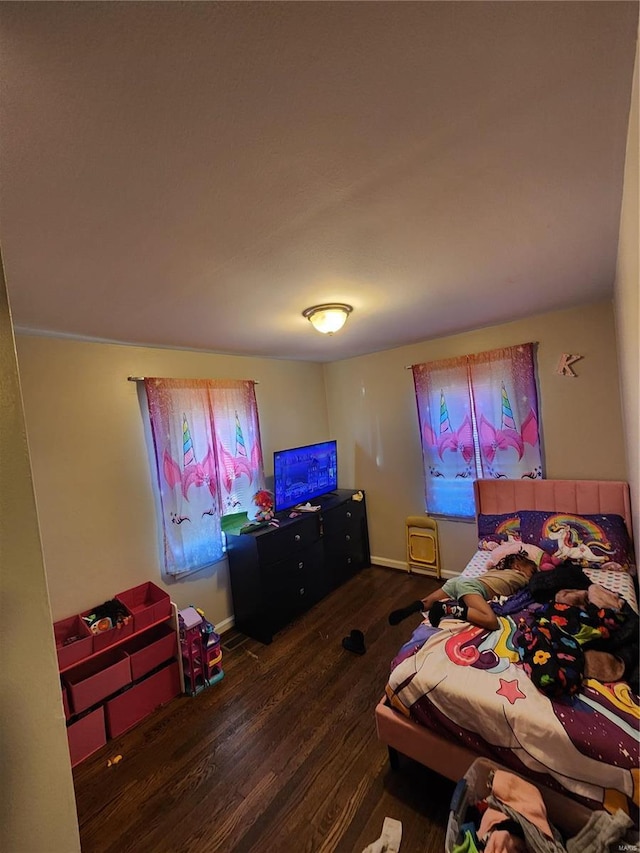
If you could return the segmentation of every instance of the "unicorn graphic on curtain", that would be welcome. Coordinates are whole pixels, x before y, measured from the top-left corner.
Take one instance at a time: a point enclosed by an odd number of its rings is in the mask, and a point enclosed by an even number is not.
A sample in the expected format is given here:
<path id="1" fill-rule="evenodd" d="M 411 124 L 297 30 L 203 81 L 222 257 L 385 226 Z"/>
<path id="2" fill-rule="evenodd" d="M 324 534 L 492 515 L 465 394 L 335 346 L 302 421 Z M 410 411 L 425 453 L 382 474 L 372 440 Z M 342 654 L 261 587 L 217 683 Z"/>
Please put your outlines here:
<path id="1" fill-rule="evenodd" d="M 535 414 L 531 408 L 524 421 L 520 432 L 517 428 L 509 398 L 504 383 L 501 385 L 501 425 L 497 430 L 485 417 L 483 413 L 480 417 L 479 426 L 480 445 L 482 453 L 489 463 L 493 462 L 497 452 L 507 450 L 511 448 L 515 449 L 518 455 L 518 460 L 522 459 L 525 443 L 534 446 L 538 444 L 538 424 Z"/>
<path id="2" fill-rule="evenodd" d="M 474 445 L 472 424 L 466 413 L 460 425 L 456 430 L 452 426 L 443 389 L 440 393 L 439 418 L 439 435 L 435 433 L 426 420 L 423 425 L 423 438 L 426 445 L 435 449 L 440 459 L 443 460 L 445 451 L 460 453 L 463 465 L 455 476 L 464 478 L 473 476 L 473 468 L 471 464 L 474 457 Z M 432 476 L 444 476 L 433 467 Z"/>
<path id="3" fill-rule="evenodd" d="M 233 438 L 235 445 L 233 453 L 226 449 L 220 437 L 217 444 L 221 476 L 221 482 L 226 492 L 226 506 L 232 510 L 241 506 L 249 506 L 251 502 L 247 490 L 254 482 L 262 470 L 262 456 L 259 442 L 254 442 L 248 454 L 243 432 L 237 410 L 235 412 L 235 430 Z M 241 477 L 246 477 L 246 482 L 240 483 Z"/>
<path id="4" fill-rule="evenodd" d="M 499 428 L 494 427 L 483 413 L 479 416 L 478 433 L 481 454 L 483 459 L 487 463 L 487 474 L 496 477 L 506 477 L 507 473 L 497 472 L 493 465 L 497 455 L 509 450 L 515 450 L 519 462 L 523 458 L 526 444 L 536 449 L 539 443 L 537 418 L 532 408 L 523 421 L 522 428 L 518 430 L 513 411 L 505 385 L 501 384 L 501 422 Z M 444 452 L 459 453 L 465 465 L 454 475 L 457 477 L 474 477 L 474 469 L 471 463 L 474 458 L 474 445 L 473 426 L 467 413 L 457 428 L 452 427 L 450 419 L 444 391 L 440 390 L 439 435 L 435 434 L 427 420 L 423 424 L 423 439 L 427 446 L 435 449 L 440 459 L 444 459 Z M 538 477 L 539 473 L 535 469 L 520 476 Z M 438 476 L 434 468 L 433 475 Z"/>
<path id="5" fill-rule="evenodd" d="M 162 475 L 165 485 L 161 488 L 164 520 L 164 541 L 165 563 L 168 572 L 175 575 L 205 566 L 221 558 L 222 550 L 220 531 L 220 517 L 217 504 L 217 491 L 216 464 L 213 450 L 207 438 L 208 429 L 200 430 L 200 441 L 206 442 L 204 456 L 198 458 L 188 418 L 182 414 L 182 459 L 178 461 L 172 457 L 169 447 L 165 447 L 162 456 Z"/>
<path id="6" fill-rule="evenodd" d="M 201 463 L 197 462 L 187 416 L 183 413 L 182 420 L 183 450 L 183 463 L 181 467 L 171 456 L 168 448 L 165 448 L 163 456 L 163 472 L 165 480 L 171 490 L 180 484 L 182 495 L 185 501 L 189 502 L 189 490 L 193 486 L 199 489 L 205 487 L 208 491 L 211 498 L 215 500 L 217 490 L 215 472 L 216 472 L 214 455 L 211 447 L 207 444 L 207 451 Z M 173 513 L 172 522 L 178 524 L 193 520 L 186 516 L 180 517 L 177 513 Z M 207 510 L 201 514 L 215 514 L 215 508 Z"/>
<path id="7" fill-rule="evenodd" d="M 535 411 L 530 407 L 523 421 L 520 429 L 518 429 L 509 397 L 504 382 L 501 385 L 501 418 L 500 427 L 495 427 L 482 413 L 479 418 L 478 429 L 481 455 L 485 475 L 496 478 L 517 477 L 535 479 L 541 476 L 538 422 Z M 518 460 L 509 457 L 509 451 L 515 451 Z M 532 450 L 527 454 L 526 446 Z"/>

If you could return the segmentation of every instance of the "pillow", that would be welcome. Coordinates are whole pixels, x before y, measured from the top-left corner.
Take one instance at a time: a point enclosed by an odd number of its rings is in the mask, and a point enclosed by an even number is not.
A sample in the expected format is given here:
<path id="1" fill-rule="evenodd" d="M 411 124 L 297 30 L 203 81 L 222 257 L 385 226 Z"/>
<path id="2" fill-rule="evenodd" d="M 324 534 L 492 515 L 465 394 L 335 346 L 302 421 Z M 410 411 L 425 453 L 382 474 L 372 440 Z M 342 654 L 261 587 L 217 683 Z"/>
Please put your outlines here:
<path id="1" fill-rule="evenodd" d="M 524 551 L 527 557 L 530 559 L 539 567 L 545 554 L 544 550 L 537 546 L 519 541 L 512 541 L 499 544 L 491 551 L 491 555 L 487 562 L 487 567 L 495 567 L 500 560 L 509 555 Z"/>
<path id="2" fill-rule="evenodd" d="M 521 538 L 524 543 L 537 545 L 559 560 L 572 560 L 584 566 L 611 569 L 635 574 L 635 564 L 633 550 L 623 518 L 614 514 L 582 515 L 544 511 L 520 511 L 521 529 Z"/>
<path id="3" fill-rule="evenodd" d="M 477 520 L 479 542 L 477 547 L 481 550 L 492 550 L 502 543 L 513 541 L 520 541 L 520 521 L 517 511 L 505 514 L 497 515 L 479 514 Z"/>

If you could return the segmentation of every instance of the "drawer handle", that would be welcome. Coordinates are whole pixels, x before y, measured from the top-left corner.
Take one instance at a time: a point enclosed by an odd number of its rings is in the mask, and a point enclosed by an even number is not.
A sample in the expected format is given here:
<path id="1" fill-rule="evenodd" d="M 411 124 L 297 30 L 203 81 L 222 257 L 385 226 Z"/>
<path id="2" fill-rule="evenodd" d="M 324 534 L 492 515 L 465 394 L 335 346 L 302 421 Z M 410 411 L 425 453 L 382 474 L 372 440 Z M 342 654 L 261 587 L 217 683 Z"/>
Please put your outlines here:
<path id="1" fill-rule="evenodd" d="M 295 534 L 294 539 L 294 541 L 299 542 L 301 538 L 302 537 L 298 534 Z"/>
<path id="2" fill-rule="evenodd" d="M 300 588 L 299 593 L 302 597 L 305 593 L 305 589 L 304 588 Z"/>
<path id="3" fill-rule="evenodd" d="M 352 561 L 352 559 L 353 558 L 349 557 L 347 559 L 347 564 L 350 565 Z"/>
<path id="4" fill-rule="evenodd" d="M 298 568 L 301 569 L 303 568 L 304 564 L 302 561 L 298 563 Z"/>
<path id="5" fill-rule="evenodd" d="M 352 513 L 349 511 L 347 511 L 346 516 L 347 518 L 351 518 L 352 517 Z"/>
<path id="6" fill-rule="evenodd" d="M 345 537 L 346 541 L 350 541 L 351 538 L 349 534 L 348 533 Z"/>

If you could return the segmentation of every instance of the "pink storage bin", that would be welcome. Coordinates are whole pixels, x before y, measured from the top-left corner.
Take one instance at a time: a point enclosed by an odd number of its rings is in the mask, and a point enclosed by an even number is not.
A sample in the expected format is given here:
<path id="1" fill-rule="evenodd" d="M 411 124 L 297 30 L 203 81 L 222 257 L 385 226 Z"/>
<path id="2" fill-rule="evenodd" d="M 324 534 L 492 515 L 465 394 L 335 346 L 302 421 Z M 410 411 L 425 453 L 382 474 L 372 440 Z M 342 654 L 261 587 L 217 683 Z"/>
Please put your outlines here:
<path id="1" fill-rule="evenodd" d="M 66 671 L 63 676 L 72 710 L 76 714 L 80 713 L 115 693 L 131 682 L 131 670 L 129 657 L 120 649 L 113 649 L 105 652 Z"/>
<path id="2" fill-rule="evenodd" d="M 176 633 L 169 624 L 160 624 L 141 635 L 133 637 L 120 647 L 130 658 L 132 680 L 135 681 L 141 678 L 161 664 L 175 657 L 177 653 L 177 640 Z"/>
<path id="3" fill-rule="evenodd" d="M 153 623 L 169 616 L 171 611 L 170 595 L 151 582 L 147 582 L 117 594 L 116 599 L 126 606 L 130 613 L 133 614 L 134 632 L 140 631 Z"/>
<path id="4" fill-rule="evenodd" d="M 104 708 L 101 706 L 88 714 L 78 719 L 67 727 L 67 733 L 70 757 L 72 766 L 75 766 L 97 750 L 106 744 L 106 733 Z"/>
<path id="5" fill-rule="evenodd" d="M 80 615 L 75 615 L 53 623 L 59 670 L 63 669 L 93 654 L 93 636 L 88 627 Z M 73 642 L 64 643 L 77 637 Z"/>
<path id="6" fill-rule="evenodd" d="M 134 632 L 134 618 L 129 618 L 127 624 L 121 623 L 106 631 L 100 632 L 92 635 L 94 653 L 104 650 L 117 643 L 129 636 Z M 81 616 L 88 616 L 95 612 L 95 608 L 82 612 Z"/>
<path id="7" fill-rule="evenodd" d="M 160 670 L 109 701 L 105 705 L 107 731 L 110 738 L 117 737 L 138 723 L 160 706 L 166 703 L 181 693 L 179 669 L 177 661 L 168 664 Z"/>

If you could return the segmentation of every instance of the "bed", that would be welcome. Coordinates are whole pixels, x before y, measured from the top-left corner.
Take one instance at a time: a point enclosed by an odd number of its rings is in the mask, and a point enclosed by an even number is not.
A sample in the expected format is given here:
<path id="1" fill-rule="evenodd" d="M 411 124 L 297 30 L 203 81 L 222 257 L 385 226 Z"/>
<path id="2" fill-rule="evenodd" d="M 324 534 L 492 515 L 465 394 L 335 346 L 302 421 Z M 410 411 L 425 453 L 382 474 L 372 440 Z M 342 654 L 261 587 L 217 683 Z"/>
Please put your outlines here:
<path id="1" fill-rule="evenodd" d="M 500 629 L 491 633 L 457 620 L 443 620 L 437 630 L 422 621 L 394 659 L 385 693 L 375 710 L 378 739 L 388 746 L 391 766 L 396 768 L 401 753 L 454 781 L 461 778 L 475 759 L 481 755 L 551 788 L 571 801 L 613 812 L 620 807 L 637 820 L 639 777 L 638 698 L 625 681 L 606 684 L 587 677 L 575 697 L 548 698 L 529 680 L 512 642 L 520 613 L 500 618 Z M 491 516 L 501 518 L 520 515 L 523 538 L 525 520 L 555 517 L 546 535 L 561 536 L 563 517 L 619 517 L 631 549 L 632 525 L 628 484 L 622 482 L 559 480 L 479 480 L 474 485 L 478 522 Z M 633 557 L 623 567 L 610 558 L 606 539 L 587 553 L 595 562 L 582 561 L 591 582 L 622 595 L 637 613 Z M 463 574 L 478 576 L 485 570 L 491 550 L 479 550 L 471 559 Z M 583 545 L 568 538 L 549 544 L 563 555 Z M 489 650 L 493 666 L 478 664 L 478 652 Z M 503 525 L 502 544 L 512 538 L 507 525 Z"/>

